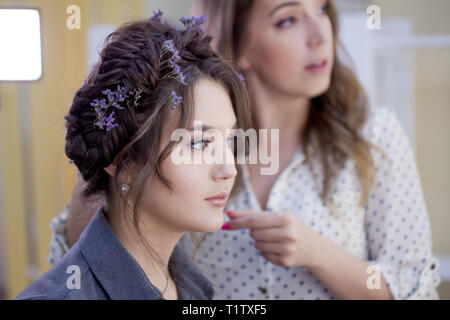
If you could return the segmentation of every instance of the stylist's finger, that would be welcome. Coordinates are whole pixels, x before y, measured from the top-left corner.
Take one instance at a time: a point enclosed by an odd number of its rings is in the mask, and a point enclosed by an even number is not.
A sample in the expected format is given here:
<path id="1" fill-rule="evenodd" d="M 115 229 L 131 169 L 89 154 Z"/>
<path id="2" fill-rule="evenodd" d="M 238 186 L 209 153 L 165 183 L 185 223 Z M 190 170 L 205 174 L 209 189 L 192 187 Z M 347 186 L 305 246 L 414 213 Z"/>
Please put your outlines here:
<path id="1" fill-rule="evenodd" d="M 245 229 L 253 229 L 270 228 L 281 227 L 281 222 L 278 216 L 273 214 L 273 212 L 261 211 L 241 211 L 234 214 L 228 214 L 231 220 L 227 222 L 222 229 L 230 230 Z"/>
<path id="2" fill-rule="evenodd" d="M 269 211 L 248 210 L 244 210 L 234 211 L 229 210 L 231 211 L 227 211 L 226 213 L 230 219 L 233 219 L 248 216 L 254 215 L 267 212 Z"/>

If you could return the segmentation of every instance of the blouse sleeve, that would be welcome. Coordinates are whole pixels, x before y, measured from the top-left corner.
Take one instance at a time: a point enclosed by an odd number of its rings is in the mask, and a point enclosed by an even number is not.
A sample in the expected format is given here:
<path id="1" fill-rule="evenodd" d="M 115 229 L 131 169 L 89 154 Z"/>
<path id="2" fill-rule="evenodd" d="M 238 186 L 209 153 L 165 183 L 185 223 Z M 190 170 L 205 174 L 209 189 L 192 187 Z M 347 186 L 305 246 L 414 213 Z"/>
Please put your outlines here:
<path id="1" fill-rule="evenodd" d="M 394 299 L 439 299 L 436 289 L 441 280 L 437 272 L 439 265 L 437 259 L 433 256 L 430 223 L 413 152 L 411 148 L 407 137 L 393 111 L 387 108 L 376 108 L 367 126 L 368 140 L 382 149 L 385 154 L 375 149 L 372 153 L 375 165 L 374 182 L 366 207 L 365 224 L 369 253 L 369 263 L 378 267 L 392 293 Z"/>
<path id="2" fill-rule="evenodd" d="M 69 247 L 65 233 L 67 223 L 68 211 L 66 206 L 64 210 L 60 215 L 53 218 L 50 224 L 50 227 L 52 231 L 52 234 L 50 246 L 50 251 L 47 260 L 50 264 L 55 264 L 69 249 Z"/>

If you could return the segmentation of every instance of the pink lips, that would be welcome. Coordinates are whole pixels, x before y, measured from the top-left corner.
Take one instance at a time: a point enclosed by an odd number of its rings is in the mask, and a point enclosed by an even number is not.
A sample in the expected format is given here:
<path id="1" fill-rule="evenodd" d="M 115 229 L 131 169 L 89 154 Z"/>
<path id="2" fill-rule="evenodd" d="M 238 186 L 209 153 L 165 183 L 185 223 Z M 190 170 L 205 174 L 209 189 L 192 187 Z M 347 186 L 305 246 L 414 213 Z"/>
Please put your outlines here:
<path id="1" fill-rule="evenodd" d="M 204 199 L 214 206 L 220 207 L 224 207 L 226 205 L 228 198 L 228 193 L 224 192 L 209 198 Z"/>
<path id="2" fill-rule="evenodd" d="M 322 72 L 326 70 L 328 65 L 328 61 L 327 59 L 323 59 L 311 64 L 310 64 L 305 67 L 306 70 L 313 73 L 318 73 Z"/>

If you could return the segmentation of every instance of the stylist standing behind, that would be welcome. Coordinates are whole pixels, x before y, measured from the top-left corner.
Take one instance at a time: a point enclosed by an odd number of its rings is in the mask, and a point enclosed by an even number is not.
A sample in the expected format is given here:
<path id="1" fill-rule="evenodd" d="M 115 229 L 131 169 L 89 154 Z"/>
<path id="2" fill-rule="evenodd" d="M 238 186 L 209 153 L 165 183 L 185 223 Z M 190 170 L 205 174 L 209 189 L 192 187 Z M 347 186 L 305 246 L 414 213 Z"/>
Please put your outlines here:
<path id="1" fill-rule="evenodd" d="M 255 129 L 279 129 L 279 171 L 274 175 L 260 175 L 261 164 L 243 165 L 239 191 L 229 203 L 228 221 L 221 231 L 208 234 L 197 252 L 190 241 L 186 241 L 187 247 L 205 273 L 209 275 L 216 286 L 216 299 L 438 299 L 436 288 L 440 281 L 437 273 L 438 263 L 432 253 L 430 225 L 413 153 L 406 136 L 394 114 L 387 108 L 369 109 L 366 97 L 353 72 L 342 64 L 337 57 L 338 30 L 337 15 L 333 1 L 315 0 L 201 0 L 199 10 L 209 16 L 210 26 L 207 31 L 212 35 L 218 52 L 233 62 L 245 77 L 250 95 Z M 75 241 L 83 223 L 78 224 L 81 209 L 73 204 L 67 230 L 70 243 Z M 55 239 L 65 244 L 64 221 L 55 217 Z M 261 140 L 270 151 L 270 138 Z"/>
<path id="2" fill-rule="evenodd" d="M 337 56 L 338 30 L 337 14 L 333 1 L 315 0 L 232 0 L 199 0 L 201 11 L 210 17 L 210 30 L 218 52 L 234 62 L 245 78 L 251 98 L 254 129 L 279 129 L 280 169 L 276 175 L 260 175 L 261 163 L 243 166 L 242 190 L 230 204 L 229 221 L 220 232 L 208 236 L 202 246 L 204 253 L 198 252 L 199 258 L 207 261 L 213 277 L 223 291 L 219 298 L 342 299 L 425 299 L 438 298 L 436 288 L 440 280 L 437 275 L 437 263 L 432 254 L 429 220 L 413 155 L 406 136 L 394 114 L 387 108 L 370 111 L 365 95 L 353 72 L 342 64 Z"/>

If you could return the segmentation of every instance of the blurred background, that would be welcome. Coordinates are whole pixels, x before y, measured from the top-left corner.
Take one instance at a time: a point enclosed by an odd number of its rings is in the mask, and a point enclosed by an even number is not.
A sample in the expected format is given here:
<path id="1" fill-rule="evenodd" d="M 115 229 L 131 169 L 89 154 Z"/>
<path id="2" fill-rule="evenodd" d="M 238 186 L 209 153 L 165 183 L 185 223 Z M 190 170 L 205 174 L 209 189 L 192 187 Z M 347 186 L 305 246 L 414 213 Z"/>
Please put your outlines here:
<path id="1" fill-rule="evenodd" d="M 98 52 L 105 37 L 121 24 L 133 20 L 149 18 L 154 10 L 161 9 L 169 20 L 177 23 L 179 17 L 192 15 L 193 0 L 0 0 L 0 299 L 12 299 L 50 267 L 47 260 L 51 235 L 49 224 L 52 218 L 61 212 L 70 197 L 76 173 L 64 153 L 64 117 L 76 91 L 82 84 L 90 68 L 98 60 Z M 352 63 L 369 95 L 373 107 L 386 106 L 393 108 L 408 134 L 415 153 L 430 217 L 433 234 L 433 251 L 439 259 L 442 283 L 438 289 L 441 299 L 450 299 L 450 37 L 450 0 L 371 0 L 337 0 L 341 17 L 341 38 L 352 58 Z M 381 29 L 370 30 L 365 23 L 370 15 L 367 10 L 372 4 L 380 7 Z M 22 15 L 7 9 L 33 9 Z M 74 18 L 79 13 L 80 21 Z"/>

